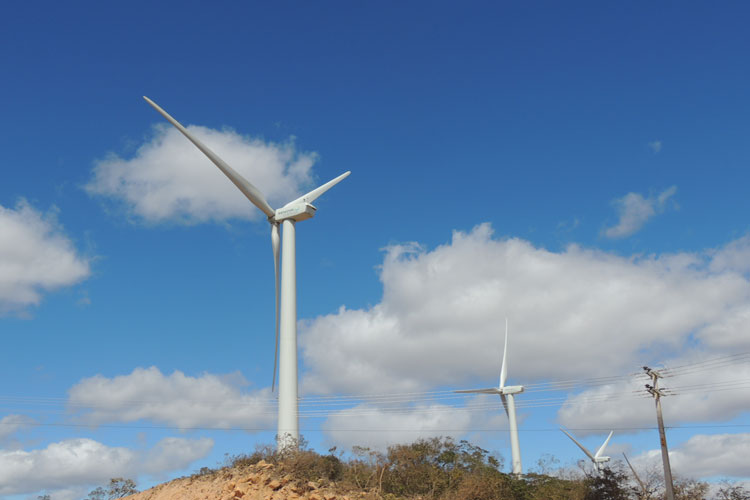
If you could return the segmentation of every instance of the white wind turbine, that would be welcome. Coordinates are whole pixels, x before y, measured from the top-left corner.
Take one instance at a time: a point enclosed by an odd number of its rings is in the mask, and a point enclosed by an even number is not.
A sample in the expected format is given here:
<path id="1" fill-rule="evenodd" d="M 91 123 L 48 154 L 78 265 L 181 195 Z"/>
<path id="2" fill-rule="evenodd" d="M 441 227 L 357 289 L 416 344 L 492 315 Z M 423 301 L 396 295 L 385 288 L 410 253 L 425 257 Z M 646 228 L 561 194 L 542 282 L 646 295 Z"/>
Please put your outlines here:
<path id="1" fill-rule="evenodd" d="M 524 386 L 505 386 L 507 375 L 507 367 L 506 363 L 508 335 L 508 321 L 506 317 L 505 328 L 505 339 L 499 384 L 498 388 L 494 388 L 453 391 L 457 393 L 471 393 L 494 394 L 500 395 L 502 402 L 509 420 L 510 435 L 512 462 L 512 473 L 518 476 L 522 474 L 522 467 L 515 406 L 514 399 L 514 395 L 524 392 Z"/>
<path id="2" fill-rule="evenodd" d="M 613 434 L 613 431 L 610 432 L 607 438 L 595 454 L 593 454 L 579 442 L 568 432 L 561 428 L 560 430 L 566 434 L 588 457 L 594 464 L 598 472 L 600 472 L 606 462 L 610 461 L 610 457 L 602 455 Z"/>
<path id="3" fill-rule="evenodd" d="M 271 237 L 275 268 L 276 332 L 272 391 L 275 387 L 277 359 L 279 367 L 278 442 L 279 449 L 295 446 L 299 439 L 297 368 L 296 289 L 295 223 L 313 217 L 317 209 L 310 203 L 349 175 L 348 171 L 302 196 L 275 210 L 269 204 L 258 189 L 233 169 L 200 141 L 191 134 L 177 121 L 150 99 L 144 96 L 145 100 L 175 127 L 215 164 L 244 195 L 267 216 L 268 221 L 271 225 Z M 282 251 L 280 297 L 279 301 L 279 261 L 280 241 L 279 228 L 280 224 L 283 228 L 284 243 Z"/>

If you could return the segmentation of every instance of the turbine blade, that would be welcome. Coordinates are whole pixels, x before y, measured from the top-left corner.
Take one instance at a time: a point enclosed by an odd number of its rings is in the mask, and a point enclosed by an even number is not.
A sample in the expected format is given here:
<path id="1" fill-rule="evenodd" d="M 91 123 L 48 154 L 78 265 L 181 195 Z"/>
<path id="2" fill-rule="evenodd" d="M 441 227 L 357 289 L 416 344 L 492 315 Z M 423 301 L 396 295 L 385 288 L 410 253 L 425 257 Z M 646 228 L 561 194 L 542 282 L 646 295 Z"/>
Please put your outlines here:
<path id="1" fill-rule="evenodd" d="M 643 493 L 646 494 L 647 492 L 645 485 L 640 478 L 630 462 L 624 452 L 623 451 L 623 455 L 625 459 L 625 460 L 632 472 L 636 480 L 639 484 Z"/>
<path id="2" fill-rule="evenodd" d="M 461 390 L 455 390 L 452 392 L 457 393 L 472 393 L 493 394 L 498 394 L 498 392 L 497 388 L 485 388 L 487 389 L 483 389 Z"/>
<path id="3" fill-rule="evenodd" d="M 275 279 L 274 281 L 275 285 L 275 342 L 273 372 L 272 385 L 272 392 L 274 392 L 277 367 L 279 344 L 279 265 L 280 243 L 279 227 L 278 223 L 273 223 L 271 226 L 271 233 L 272 247 L 274 259 Z"/>
<path id="4" fill-rule="evenodd" d="M 318 187 L 299 198 L 296 199 L 286 204 L 285 207 L 293 205 L 300 202 L 310 203 L 319 197 L 336 184 L 343 180 L 345 178 L 349 176 L 351 172 L 349 171 L 344 173 L 324 184 Z"/>
<path id="5" fill-rule="evenodd" d="M 594 463 L 596 463 L 595 458 L 589 451 L 570 434 L 566 431 L 564 429 L 560 428 L 560 430 L 566 434 Z"/>
<path id="6" fill-rule="evenodd" d="M 503 406 L 505 410 L 507 416 L 509 417 L 509 412 L 506 395 L 501 393 L 500 395 Z"/>
<path id="7" fill-rule="evenodd" d="M 176 120 L 154 102 L 144 95 L 143 97 L 147 102 L 176 128 L 213 162 L 248 199 L 269 217 L 273 217 L 275 213 L 260 191 L 253 185 L 233 169 L 211 150 L 191 134 Z"/>
<path id="8" fill-rule="evenodd" d="M 605 441 L 598 450 L 595 455 L 596 458 L 599 458 L 603 452 L 611 438 L 613 434 L 612 430 L 609 435 Z"/>
<path id="9" fill-rule="evenodd" d="M 499 385 L 500 390 L 504 387 L 507 377 L 507 369 L 506 362 L 507 352 L 508 330 L 508 321 L 506 316 L 505 342 L 504 346 Z"/>

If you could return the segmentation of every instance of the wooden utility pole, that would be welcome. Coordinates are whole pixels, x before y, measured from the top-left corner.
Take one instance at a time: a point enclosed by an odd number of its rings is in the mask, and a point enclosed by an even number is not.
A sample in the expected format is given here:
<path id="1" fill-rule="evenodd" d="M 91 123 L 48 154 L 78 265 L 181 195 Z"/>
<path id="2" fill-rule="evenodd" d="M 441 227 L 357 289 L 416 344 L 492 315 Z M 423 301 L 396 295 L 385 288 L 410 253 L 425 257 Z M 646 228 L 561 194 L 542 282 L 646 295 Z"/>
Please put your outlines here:
<path id="1" fill-rule="evenodd" d="M 674 500 L 673 482 L 670 465 L 665 432 L 663 422 L 660 398 L 665 394 L 658 388 L 658 380 L 661 376 L 658 371 L 652 370 L 644 365 L 643 369 L 652 380 L 654 385 L 646 384 L 647 390 L 655 399 L 657 417 L 660 439 L 664 471 L 666 500 Z"/>

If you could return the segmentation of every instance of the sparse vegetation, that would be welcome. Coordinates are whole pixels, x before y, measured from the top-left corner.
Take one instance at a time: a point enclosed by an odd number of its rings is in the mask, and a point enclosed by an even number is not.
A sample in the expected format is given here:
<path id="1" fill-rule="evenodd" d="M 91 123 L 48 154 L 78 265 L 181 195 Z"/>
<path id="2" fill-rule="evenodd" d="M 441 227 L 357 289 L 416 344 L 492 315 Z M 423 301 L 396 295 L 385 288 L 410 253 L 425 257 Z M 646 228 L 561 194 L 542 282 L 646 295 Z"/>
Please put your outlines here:
<path id="1" fill-rule="evenodd" d="M 272 445 L 259 446 L 254 453 L 228 458 L 229 467 L 246 467 L 263 462 L 275 465 L 280 476 L 293 477 L 298 484 L 314 483 L 334 486 L 342 492 L 355 491 L 366 494 L 370 498 L 392 500 L 638 500 L 644 497 L 621 468 L 606 469 L 600 474 L 593 471 L 564 471 L 555 468 L 559 463 L 554 457 L 547 455 L 540 460 L 536 472 L 529 473 L 520 478 L 501 472 L 504 460 L 467 441 L 455 441 L 449 438 L 419 439 L 411 444 L 390 446 L 385 453 L 363 447 L 354 447 L 346 459 L 333 448 L 327 455 L 321 455 L 307 448 L 304 442 L 298 450 L 279 454 Z M 677 500 L 695 500 L 707 498 L 708 484 L 697 481 L 678 479 L 675 486 Z M 663 498 L 663 484 L 658 482 L 659 473 L 649 473 L 649 499 Z M 726 485 L 717 500 L 750 500 L 742 495 L 743 489 Z"/>
<path id="2" fill-rule="evenodd" d="M 98 487 L 90 492 L 86 498 L 86 500 L 113 500 L 137 493 L 136 484 L 133 480 L 122 478 L 111 478 L 108 487 Z"/>
<path id="3" fill-rule="evenodd" d="M 258 446 L 252 454 L 227 456 L 225 466 L 219 469 L 204 468 L 189 477 L 203 480 L 204 476 L 213 481 L 222 476 L 236 481 L 243 473 L 262 474 L 263 480 L 253 479 L 278 494 L 272 498 L 284 499 L 287 488 L 297 498 L 332 498 L 374 500 L 653 500 L 664 498 L 664 487 L 657 470 L 643 472 L 646 494 L 631 480 L 628 471 L 616 462 L 599 473 L 581 465 L 581 470 L 554 468 L 558 463 L 554 457 L 546 456 L 539 463 L 538 472 L 531 472 L 520 478 L 501 472 L 503 460 L 466 441 L 455 441 L 449 438 L 420 439 L 411 444 L 395 445 L 382 452 L 363 447 L 356 447 L 346 455 L 332 448 L 324 455 L 308 448 L 303 440 L 298 448 L 279 453 L 270 445 Z M 707 483 L 678 477 L 675 482 L 676 500 L 706 500 L 711 490 Z M 714 500 L 750 500 L 750 495 L 744 487 L 725 483 L 715 490 Z M 90 495 L 89 500 L 100 500 L 119 497 Z M 104 495 L 119 489 L 99 489 Z"/>

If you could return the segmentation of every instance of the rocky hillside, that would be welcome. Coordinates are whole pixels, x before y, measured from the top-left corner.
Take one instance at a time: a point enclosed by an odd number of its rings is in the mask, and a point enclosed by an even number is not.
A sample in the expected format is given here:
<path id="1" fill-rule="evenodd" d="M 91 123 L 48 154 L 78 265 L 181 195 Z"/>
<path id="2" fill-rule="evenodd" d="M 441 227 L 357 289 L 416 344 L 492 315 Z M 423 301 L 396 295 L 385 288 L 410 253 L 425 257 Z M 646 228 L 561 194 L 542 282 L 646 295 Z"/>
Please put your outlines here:
<path id="1" fill-rule="evenodd" d="M 261 461 L 253 465 L 227 468 L 177 479 L 125 498 L 131 500 L 278 500 L 352 500 L 366 498 L 366 493 L 343 494 L 336 491 L 332 486 L 313 481 L 304 482 L 295 479 L 270 463 Z"/>

